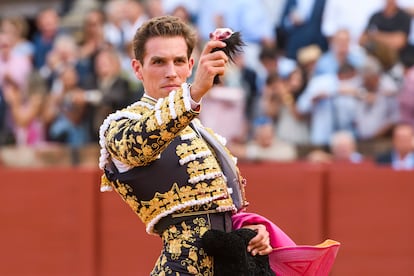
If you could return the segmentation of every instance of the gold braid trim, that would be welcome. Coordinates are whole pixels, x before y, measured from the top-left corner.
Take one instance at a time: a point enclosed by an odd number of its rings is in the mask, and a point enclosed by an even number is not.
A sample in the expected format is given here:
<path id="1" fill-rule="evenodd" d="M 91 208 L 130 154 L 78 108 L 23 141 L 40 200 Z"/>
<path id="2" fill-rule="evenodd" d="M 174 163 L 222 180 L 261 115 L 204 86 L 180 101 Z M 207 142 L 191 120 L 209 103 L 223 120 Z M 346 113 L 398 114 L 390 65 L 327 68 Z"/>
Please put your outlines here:
<path id="1" fill-rule="evenodd" d="M 228 194 L 227 187 L 224 179 L 220 177 L 213 180 L 209 183 L 204 182 L 198 183 L 192 187 L 193 186 L 188 186 L 178 187 L 177 183 L 173 184 L 171 189 L 164 193 L 156 193 L 153 199 L 146 201 L 138 201 L 137 197 L 132 193 L 133 189 L 129 185 L 118 182 L 115 184 L 117 192 L 123 199 L 139 217 L 146 226 L 148 233 L 152 233 L 154 225 L 163 217 L 169 214 L 182 212 L 192 206 L 204 204 L 215 201 L 218 209 L 226 209 L 231 210 L 234 206 L 232 201 Z"/>
<path id="2" fill-rule="evenodd" d="M 113 185 L 111 181 L 107 178 L 105 174 L 102 174 L 101 179 L 101 183 L 100 190 L 101 192 L 105 192 L 112 191 L 113 189 Z"/>
<path id="3" fill-rule="evenodd" d="M 106 133 L 106 147 L 111 156 L 127 165 L 134 166 L 145 166 L 157 159 L 159 155 L 180 132 L 182 130 L 190 124 L 191 120 L 195 118 L 198 113 L 187 109 L 188 101 L 187 96 L 183 88 L 179 88 L 173 95 L 173 103 L 170 103 L 169 97 L 165 98 L 152 110 L 140 105 L 135 105 L 126 109 L 125 111 L 142 115 L 141 120 L 133 120 L 126 118 L 112 121 Z M 172 110 L 176 114 L 171 114 Z"/>

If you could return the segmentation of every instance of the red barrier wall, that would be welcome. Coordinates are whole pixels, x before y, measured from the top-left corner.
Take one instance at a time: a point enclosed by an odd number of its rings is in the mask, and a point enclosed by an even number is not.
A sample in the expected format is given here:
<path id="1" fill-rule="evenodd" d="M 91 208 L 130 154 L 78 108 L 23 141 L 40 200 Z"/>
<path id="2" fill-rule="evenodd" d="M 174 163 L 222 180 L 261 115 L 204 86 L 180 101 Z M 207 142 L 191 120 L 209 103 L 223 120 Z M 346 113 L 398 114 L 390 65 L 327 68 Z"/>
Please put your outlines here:
<path id="1" fill-rule="evenodd" d="M 156 236 L 148 235 L 145 231 L 145 227 L 138 217 L 122 199 L 116 192 L 108 192 L 99 194 L 100 223 L 99 224 L 100 233 L 99 254 L 100 263 L 98 276 L 107 276 L 120 275 L 125 276 L 148 275 L 152 269 L 155 262 L 159 255 L 162 246 L 161 239 Z"/>
<path id="2" fill-rule="evenodd" d="M 14 276 L 29 275 L 83 275 L 87 276 L 138 275 L 148 275 L 161 249 L 161 239 L 146 234 L 142 223 L 116 193 L 99 193 L 100 172 L 95 169 L 69 168 L 39 169 L 16 169 L 0 168 L 0 222 L 0 275 Z M 248 199 L 251 203 L 247 211 L 259 213 L 269 218 L 284 230 L 299 244 L 317 244 L 328 237 L 342 242 L 332 275 L 413 275 L 414 243 L 412 236 L 414 225 L 412 217 L 414 206 L 414 172 L 399 172 L 367 166 L 353 167 L 333 166 L 322 166 L 300 163 L 288 164 L 263 163 L 259 164 L 240 164 L 241 171 L 248 181 L 247 188 Z"/>
<path id="3" fill-rule="evenodd" d="M 274 222 L 287 233 L 298 244 L 315 244 L 319 243 L 324 239 L 323 205 L 323 183 L 324 171 L 323 167 L 303 163 L 292 164 L 264 163 L 258 164 L 241 164 L 240 169 L 243 175 L 247 180 L 246 194 L 250 205 L 247 210 L 249 212 L 255 212 L 268 218 Z"/>
<path id="4" fill-rule="evenodd" d="M 318 243 L 322 241 L 322 169 L 316 166 L 310 166 L 302 163 L 296 166 L 280 164 L 264 164 L 257 165 L 243 164 L 239 167 L 247 179 L 247 194 L 250 205 L 247 211 L 261 214 L 274 221 L 299 243 Z M 137 217 L 115 192 L 99 195 L 100 225 L 101 232 L 100 243 L 100 258 L 101 262 L 99 275 L 148 275 L 152 268 L 161 250 L 161 240 L 157 237 L 147 235 L 144 230 L 144 226 Z"/>
<path id="5" fill-rule="evenodd" d="M 328 215 L 326 219 L 330 235 L 342 243 L 334 269 L 334 275 L 393 275 L 404 276 L 414 275 L 414 216 L 414 171 L 406 172 L 396 172 L 387 168 L 363 167 L 331 167 L 328 173 L 329 193 L 327 200 Z"/>
<path id="6" fill-rule="evenodd" d="M 97 209 L 96 174 L 94 170 L 75 169 L 27 170 L 0 169 L 1 192 L 0 197 L 0 275 L 15 276 L 28 275 L 91 276 L 96 275 L 97 257 L 97 242 L 95 234 L 98 230 L 96 213 Z"/>

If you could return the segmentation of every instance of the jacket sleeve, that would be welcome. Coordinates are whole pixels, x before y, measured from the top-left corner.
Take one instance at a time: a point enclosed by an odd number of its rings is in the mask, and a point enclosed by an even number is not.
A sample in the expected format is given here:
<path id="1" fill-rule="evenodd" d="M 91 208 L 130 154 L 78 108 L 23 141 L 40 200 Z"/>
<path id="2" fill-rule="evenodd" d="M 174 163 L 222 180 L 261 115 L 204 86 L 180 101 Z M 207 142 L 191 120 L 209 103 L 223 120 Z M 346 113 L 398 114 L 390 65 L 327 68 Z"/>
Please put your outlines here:
<path id="1" fill-rule="evenodd" d="M 187 84 L 183 84 L 181 88 L 171 92 L 166 98 L 162 98 L 158 100 L 154 107 L 141 108 L 146 105 L 139 102 L 124 110 L 115 113 L 107 118 L 103 132 L 105 147 L 110 156 L 129 166 L 145 166 L 157 159 L 160 154 L 168 145 L 199 113 L 192 110 L 190 100 L 190 92 Z"/>

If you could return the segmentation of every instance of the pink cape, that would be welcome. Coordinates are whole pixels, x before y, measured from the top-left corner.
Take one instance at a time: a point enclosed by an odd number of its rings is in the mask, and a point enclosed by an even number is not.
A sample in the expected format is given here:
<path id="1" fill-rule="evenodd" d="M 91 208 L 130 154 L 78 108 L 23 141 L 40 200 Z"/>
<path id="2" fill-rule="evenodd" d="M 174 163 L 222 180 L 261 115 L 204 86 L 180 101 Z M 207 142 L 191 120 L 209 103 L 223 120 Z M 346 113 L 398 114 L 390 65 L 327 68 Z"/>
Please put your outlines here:
<path id="1" fill-rule="evenodd" d="M 270 236 L 270 244 L 274 249 L 269 255 L 269 259 L 271 268 L 277 275 L 288 276 L 324 276 L 329 274 L 339 249 L 340 243 L 333 240 L 327 240 L 320 244 L 314 246 L 308 245 L 296 245 L 292 239 L 273 223 L 262 216 L 252 213 L 241 212 L 232 216 L 233 229 L 239 229 L 245 225 L 260 224 L 264 224 Z"/>

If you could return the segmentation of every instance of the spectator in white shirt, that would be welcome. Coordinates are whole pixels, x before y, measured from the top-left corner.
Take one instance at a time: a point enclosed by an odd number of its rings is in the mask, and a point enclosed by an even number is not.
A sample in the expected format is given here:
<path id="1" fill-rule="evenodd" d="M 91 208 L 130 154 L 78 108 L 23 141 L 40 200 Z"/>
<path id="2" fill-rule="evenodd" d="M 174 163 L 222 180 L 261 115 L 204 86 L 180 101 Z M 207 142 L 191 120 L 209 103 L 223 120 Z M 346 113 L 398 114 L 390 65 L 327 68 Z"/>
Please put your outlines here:
<path id="1" fill-rule="evenodd" d="M 322 22 L 322 31 L 324 35 L 330 38 L 340 29 L 345 29 L 349 30 L 352 45 L 358 45 L 359 39 L 366 27 L 368 20 L 373 13 L 381 9 L 383 0 L 366 0 L 362 1 L 358 0 L 349 0 L 345 1 L 331 0 L 326 0 L 326 2 Z"/>

